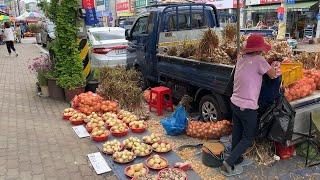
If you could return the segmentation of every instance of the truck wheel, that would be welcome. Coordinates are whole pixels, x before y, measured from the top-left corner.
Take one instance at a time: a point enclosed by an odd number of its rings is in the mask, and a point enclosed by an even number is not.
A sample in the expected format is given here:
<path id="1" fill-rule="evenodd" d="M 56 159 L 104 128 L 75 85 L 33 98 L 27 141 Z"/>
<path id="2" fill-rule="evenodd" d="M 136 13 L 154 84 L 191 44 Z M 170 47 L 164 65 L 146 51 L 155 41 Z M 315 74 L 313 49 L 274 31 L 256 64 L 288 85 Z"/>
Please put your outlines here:
<path id="1" fill-rule="evenodd" d="M 211 95 L 206 95 L 201 98 L 199 105 L 199 112 L 200 112 L 203 119 L 207 121 L 217 121 L 221 119 L 222 119 L 222 114 L 219 106 L 215 98 Z"/>

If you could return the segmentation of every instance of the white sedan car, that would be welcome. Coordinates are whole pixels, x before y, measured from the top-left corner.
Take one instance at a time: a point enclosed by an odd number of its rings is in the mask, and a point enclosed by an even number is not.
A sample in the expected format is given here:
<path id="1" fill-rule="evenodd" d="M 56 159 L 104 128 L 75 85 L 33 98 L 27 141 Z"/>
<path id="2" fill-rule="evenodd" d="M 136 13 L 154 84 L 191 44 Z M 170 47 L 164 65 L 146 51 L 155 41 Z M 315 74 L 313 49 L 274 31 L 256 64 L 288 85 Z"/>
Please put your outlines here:
<path id="1" fill-rule="evenodd" d="M 91 46 L 89 54 L 90 59 L 92 68 L 101 67 L 105 66 L 114 67 L 118 65 L 124 66 L 128 66 L 127 57 L 127 52 L 128 42 L 125 38 L 125 29 L 118 27 L 97 27 L 93 28 L 88 28 L 88 35 Z"/>

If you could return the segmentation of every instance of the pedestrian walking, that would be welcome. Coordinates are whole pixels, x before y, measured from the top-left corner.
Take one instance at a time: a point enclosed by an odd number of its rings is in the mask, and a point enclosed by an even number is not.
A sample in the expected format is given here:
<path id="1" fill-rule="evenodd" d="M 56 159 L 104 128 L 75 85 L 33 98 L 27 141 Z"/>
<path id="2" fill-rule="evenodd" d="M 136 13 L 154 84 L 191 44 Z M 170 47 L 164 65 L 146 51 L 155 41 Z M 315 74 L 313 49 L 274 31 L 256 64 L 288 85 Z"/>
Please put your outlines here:
<path id="1" fill-rule="evenodd" d="M 5 22 L 4 27 L 5 25 L 4 34 L 3 32 L 4 38 L 4 40 L 6 44 L 9 55 L 10 57 L 12 50 L 15 54 L 17 58 L 18 54 L 19 53 L 17 53 L 15 48 L 14 45 L 14 33 L 11 27 L 10 28 L 10 24 L 9 22 Z"/>
<path id="2" fill-rule="evenodd" d="M 266 74 L 273 80 L 276 76 L 276 72 L 261 54 L 268 51 L 271 47 L 264 40 L 263 36 L 255 34 L 248 36 L 247 44 L 244 51 L 244 55 L 237 60 L 234 79 L 234 87 L 231 101 L 233 126 L 232 139 L 232 150 L 231 154 L 223 163 L 221 170 L 224 175 L 229 176 L 241 173 L 239 167 L 234 165 L 240 164 L 243 160 L 242 156 L 249 147 L 252 146 L 252 143 L 256 134 L 258 120 L 257 117 L 258 101 L 261 88 L 263 75 Z"/>
<path id="3" fill-rule="evenodd" d="M 21 31 L 20 24 L 17 24 L 15 30 L 16 38 L 18 43 L 21 43 Z"/>

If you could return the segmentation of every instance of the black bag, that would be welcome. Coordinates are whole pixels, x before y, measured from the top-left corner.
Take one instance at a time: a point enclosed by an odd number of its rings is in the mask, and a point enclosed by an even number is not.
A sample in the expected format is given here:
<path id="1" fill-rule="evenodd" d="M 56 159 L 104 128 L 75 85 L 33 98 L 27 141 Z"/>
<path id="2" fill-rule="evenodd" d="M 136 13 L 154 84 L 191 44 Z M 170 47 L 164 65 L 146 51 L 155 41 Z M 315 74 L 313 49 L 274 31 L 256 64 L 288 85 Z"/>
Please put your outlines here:
<path id="1" fill-rule="evenodd" d="M 273 114 L 273 110 L 274 110 L 276 106 L 275 102 L 274 104 L 270 105 L 267 109 L 258 111 L 258 127 L 257 138 L 266 138 L 272 126 L 274 118 Z"/>
<path id="2" fill-rule="evenodd" d="M 270 129 L 268 133 L 268 139 L 282 144 L 286 144 L 286 141 L 292 139 L 292 138 L 295 116 L 296 113 L 290 104 L 286 99 L 282 93 L 278 101 L 273 109 L 268 113 L 271 113 L 273 117 L 272 120 L 272 124 Z"/>

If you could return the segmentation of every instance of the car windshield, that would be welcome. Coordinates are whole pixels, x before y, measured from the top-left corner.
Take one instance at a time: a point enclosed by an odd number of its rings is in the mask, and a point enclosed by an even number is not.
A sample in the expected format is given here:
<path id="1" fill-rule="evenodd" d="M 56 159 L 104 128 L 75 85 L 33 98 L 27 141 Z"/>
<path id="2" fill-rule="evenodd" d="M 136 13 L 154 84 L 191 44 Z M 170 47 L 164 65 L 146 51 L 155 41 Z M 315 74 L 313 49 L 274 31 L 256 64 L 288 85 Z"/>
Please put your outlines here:
<path id="1" fill-rule="evenodd" d="M 119 34 L 119 32 L 112 32 L 114 33 L 106 32 L 92 32 L 92 34 L 96 40 L 108 40 L 121 39 L 125 39 L 125 34 L 123 33 L 124 34 Z"/>

